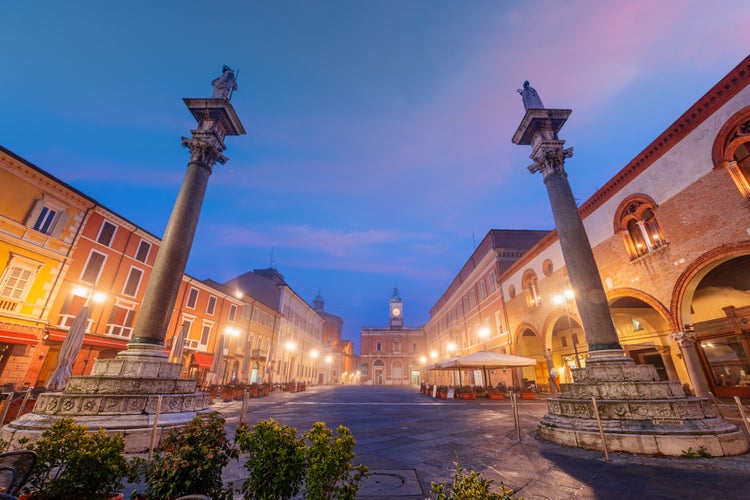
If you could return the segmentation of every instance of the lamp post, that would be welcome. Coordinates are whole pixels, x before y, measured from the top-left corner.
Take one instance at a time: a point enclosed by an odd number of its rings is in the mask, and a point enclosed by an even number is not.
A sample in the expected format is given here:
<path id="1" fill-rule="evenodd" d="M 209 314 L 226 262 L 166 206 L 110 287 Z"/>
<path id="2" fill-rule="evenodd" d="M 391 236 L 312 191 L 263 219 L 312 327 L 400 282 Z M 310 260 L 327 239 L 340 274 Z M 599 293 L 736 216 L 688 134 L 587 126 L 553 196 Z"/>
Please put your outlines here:
<path id="1" fill-rule="evenodd" d="M 553 298 L 553 302 L 557 305 L 562 305 L 565 309 L 569 330 L 571 333 L 571 342 L 573 345 L 576 367 L 581 369 L 579 355 L 577 348 L 577 335 L 573 334 L 572 325 L 568 301 L 572 301 L 574 298 L 574 291 L 567 288 L 562 295 L 555 295 Z"/>
<path id="2" fill-rule="evenodd" d="M 325 361 L 327 365 L 327 377 L 328 384 L 331 384 L 331 372 L 332 356 L 330 355 L 326 355 L 325 360 Z"/>

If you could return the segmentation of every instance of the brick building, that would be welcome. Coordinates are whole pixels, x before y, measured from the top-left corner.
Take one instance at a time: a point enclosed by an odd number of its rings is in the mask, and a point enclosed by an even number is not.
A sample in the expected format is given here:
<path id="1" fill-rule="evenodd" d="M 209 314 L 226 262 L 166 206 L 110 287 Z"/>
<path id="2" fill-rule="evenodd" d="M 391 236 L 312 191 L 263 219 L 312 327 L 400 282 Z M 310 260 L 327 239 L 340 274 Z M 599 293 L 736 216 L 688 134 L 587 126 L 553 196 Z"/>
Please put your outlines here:
<path id="1" fill-rule="evenodd" d="M 403 302 L 397 289 L 395 287 L 389 302 L 390 323 L 388 327 L 365 327 L 361 329 L 360 340 L 361 383 L 376 385 L 419 385 L 425 360 L 419 358 L 424 358 L 427 352 L 425 332 L 423 327 L 405 327 L 403 319 L 404 315 Z"/>

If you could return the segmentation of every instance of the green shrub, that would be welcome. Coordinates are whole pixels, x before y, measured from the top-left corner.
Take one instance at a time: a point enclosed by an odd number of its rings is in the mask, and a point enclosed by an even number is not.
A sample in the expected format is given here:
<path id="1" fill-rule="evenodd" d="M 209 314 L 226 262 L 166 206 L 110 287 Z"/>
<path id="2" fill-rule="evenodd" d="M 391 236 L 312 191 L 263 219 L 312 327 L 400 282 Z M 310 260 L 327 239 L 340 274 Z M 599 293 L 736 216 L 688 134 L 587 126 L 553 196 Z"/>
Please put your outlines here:
<path id="1" fill-rule="evenodd" d="M 431 483 L 431 500 L 515 500 L 514 492 L 501 483 L 499 489 L 492 490 L 492 485 L 493 481 L 485 479 L 477 471 L 473 470 L 467 473 L 457 460 L 455 463 L 456 468 L 453 477 L 453 481 L 449 492 L 445 484 Z"/>
<path id="2" fill-rule="evenodd" d="M 333 432 L 325 426 L 324 422 L 317 422 L 305 436 L 310 443 L 306 453 L 307 469 L 305 477 L 305 489 L 303 497 L 307 500 L 323 500 L 334 498 L 341 500 L 353 500 L 363 479 L 367 477 L 367 467 L 360 465 L 356 467 L 352 467 L 352 461 L 355 455 L 353 451 L 356 442 L 348 428 L 342 425 L 337 428 L 337 435 L 334 439 Z"/>
<path id="3" fill-rule="evenodd" d="M 237 458 L 238 454 L 236 447 L 228 440 L 224 429 L 225 421 L 217 412 L 196 416 L 186 426 L 175 429 L 170 432 L 154 455 L 153 461 L 145 465 L 146 487 L 146 498 L 174 498 L 190 494 L 199 494 L 208 496 L 215 500 L 232 499 L 232 490 L 223 487 L 222 471 L 232 458 Z"/>
<path id="4" fill-rule="evenodd" d="M 241 452 L 249 454 L 244 466 L 250 474 L 244 482 L 241 490 L 245 499 L 262 500 L 290 499 L 300 491 L 305 472 L 305 444 L 302 439 L 298 439 L 296 429 L 285 425 L 280 425 L 272 419 L 255 424 L 251 429 L 244 424 L 238 427 L 235 439 Z"/>
<path id="5" fill-rule="evenodd" d="M 107 497 L 123 488 L 123 479 L 133 473 L 132 462 L 124 457 L 125 440 L 121 434 L 108 436 L 103 429 L 91 434 L 86 426 L 75 424 L 72 419 L 61 419 L 41 434 L 41 438 L 26 447 L 37 454 L 37 464 L 24 491 L 33 494 L 33 499 L 82 498 L 98 499 Z"/>

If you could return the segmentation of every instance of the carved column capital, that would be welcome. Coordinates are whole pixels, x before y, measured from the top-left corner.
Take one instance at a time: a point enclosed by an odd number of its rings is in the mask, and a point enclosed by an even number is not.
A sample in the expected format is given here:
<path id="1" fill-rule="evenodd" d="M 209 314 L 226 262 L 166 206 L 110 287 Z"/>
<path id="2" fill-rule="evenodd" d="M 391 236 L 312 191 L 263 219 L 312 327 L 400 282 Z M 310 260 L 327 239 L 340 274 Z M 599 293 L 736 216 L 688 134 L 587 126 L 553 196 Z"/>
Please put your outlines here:
<path id="1" fill-rule="evenodd" d="M 671 350 L 671 347 L 666 345 L 656 345 L 658 346 L 654 346 L 655 350 L 660 354 L 662 355 L 666 355 L 670 354 Z"/>
<path id="2" fill-rule="evenodd" d="M 542 141 L 535 149 L 531 156 L 534 161 L 533 165 L 529 167 L 531 173 L 540 172 L 545 179 L 551 174 L 561 175 L 565 175 L 564 164 L 564 160 L 573 156 L 573 148 L 563 148 L 564 141 L 554 140 L 556 141 Z"/>
<path id="3" fill-rule="evenodd" d="M 694 331 L 686 330 L 688 331 L 677 332 L 670 334 L 670 337 L 678 343 L 682 347 L 687 347 L 694 346 L 697 341 L 697 336 Z"/>
<path id="4" fill-rule="evenodd" d="M 192 138 L 182 138 L 182 145 L 190 150 L 190 161 L 200 163 L 206 167 L 211 173 L 214 163 L 224 164 L 229 160 L 222 153 L 226 148 L 222 141 L 213 133 L 200 130 L 192 130 Z"/>

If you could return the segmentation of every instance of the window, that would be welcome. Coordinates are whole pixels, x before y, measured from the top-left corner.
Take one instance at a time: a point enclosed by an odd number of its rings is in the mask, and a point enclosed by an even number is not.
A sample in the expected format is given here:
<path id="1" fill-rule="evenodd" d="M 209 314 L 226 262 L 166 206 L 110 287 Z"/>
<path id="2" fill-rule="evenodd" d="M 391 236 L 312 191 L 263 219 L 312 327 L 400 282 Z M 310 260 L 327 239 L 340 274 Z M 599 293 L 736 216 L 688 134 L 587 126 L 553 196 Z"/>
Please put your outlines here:
<path id="1" fill-rule="evenodd" d="M 204 322 L 199 343 L 199 347 L 205 350 L 208 344 L 210 337 L 213 324 L 214 323 Z"/>
<path id="2" fill-rule="evenodd" d="M 543 263 L 542 266 L 543 274 L 548 277 L 552 275 L 554 268 L 552 261 L 550 259 L 546 259 Z"/>
<path id="3" fill-rule="evenodd" d="M 144 263 L 146 262 L 151 248 L 151 244 L 145 240 L 141 240 L 138 247 L 135 258 L 137 260 Z"/>
<path id="4" fill-rule="evenodd" d="M 489 292 L 493 292 L 498 288 L 497 275 L 495 269 L 491 270 L 488 276 Z"/>
<path id="5" fill-rule="evenodd" d="M 535 273 L 529 270 L 523 275 L 523 287 L 527 302 L 527 306 L 531 309 L 535 308 L 541 304 L 541 297 L 538 288 L 538 279 Z"/>
<path id="6" fill-rule="evenodd" d="M 482 279 L 479 283 L 478 288 L 479 286 L 479 296 L 480 302 L 485 300 L 487 296 L 487 286 L 486 279 Z"/>
<path id="7" fill-rule="evenodd" d="M 623 234 L 624 241 L 631 260 L 647 254 L 664 245 L 665 241 L 654 213 L 655 204 L 651 198 L 642 194 L 637 194 L 629 197 L 621 203 L 618 212 L 618 219 L 614 229 Z"/>
<path id="8" fill-rule="evenodd" d="M 191 287 L 188 293 L 188 297 L 186 303 L 186 307 L 191 309 L 195 309 L 197 303 L 198 295 L 198 289 L 194 288 Z"/>
<path id="9" fill-rule="evenodd" d="M 376 350 L 377 352 L 381 352 L 382 350 L 382 343 L 378 342 L 376 344 Z"/>
<path id="10" fill-rule="evenodd" d="M 20 304 L 24 301 L 40 267 L 40 263 L 12 254 L 7 266 L 0 277 L 0 310 L 8 312 L 16 312 Z"/>
<path id="11" fill-rule="evenodd" d="M 750 200 L 750 105 L 741 110 L 729 119 L 717 135 L 713 145 L 712 154 L 714 163 L 717 168 L 725 168 L 743 197 Z"/>
<path id="12" fill-rule="evenodd" d="M 105 246 L 110 246 L 117 227 L 113 224 L 105 220 L 103 223 L 97 238 L 97 242 Z"/>
<path id="13" fill-rule="evenodd" d="M 56 238 L 60 237 L 69 219 L 69 215 L 64 210 L 62 205 L 53 202 L 49 200 L 37 200 L 26 221 L 26 226 L 44 234 L 50 235 Z"/>
<path id="14" fill-rule="evenodd" d="M 235 304 L 231 304 L 230 307 L 228 317 L 228 321 L 233 322 L 234 322 L 236 317 L 237 307 Z"/>
<path id="15" fill-rule="evenodd" d="M 206 310 L 206 313 L 210 315 L 214 314 L 216 306 L 217 300 L 215 296 L 210 296 L 208 302 Z"/>
<path id="16" fill-rule="evenodd" d="M 97 283 L 104 263 L 106 259 L 106 255 L 93 251 L 92 251 L 89 256 L 80 279 L 83 282 L 94 285 Z"/>
<path id="17" fill-rule="evenodd" d="M 133 267 L 130 270 L 130 271 L 123 290 L 123 294 L 128 296 L 135 297 L 137 293 L 140 282 L 143 275 L 143 271 L 137 268 Z"/>
<path id="18" fill-rule="evenodd" d="M 130 338 L 132 334 L 132 330 L 135 314 L 134 305 L 121 302 L 118 301 L 113 308 L 108 322 L 107 329 L 107 334 L 121 337 Z"/>

